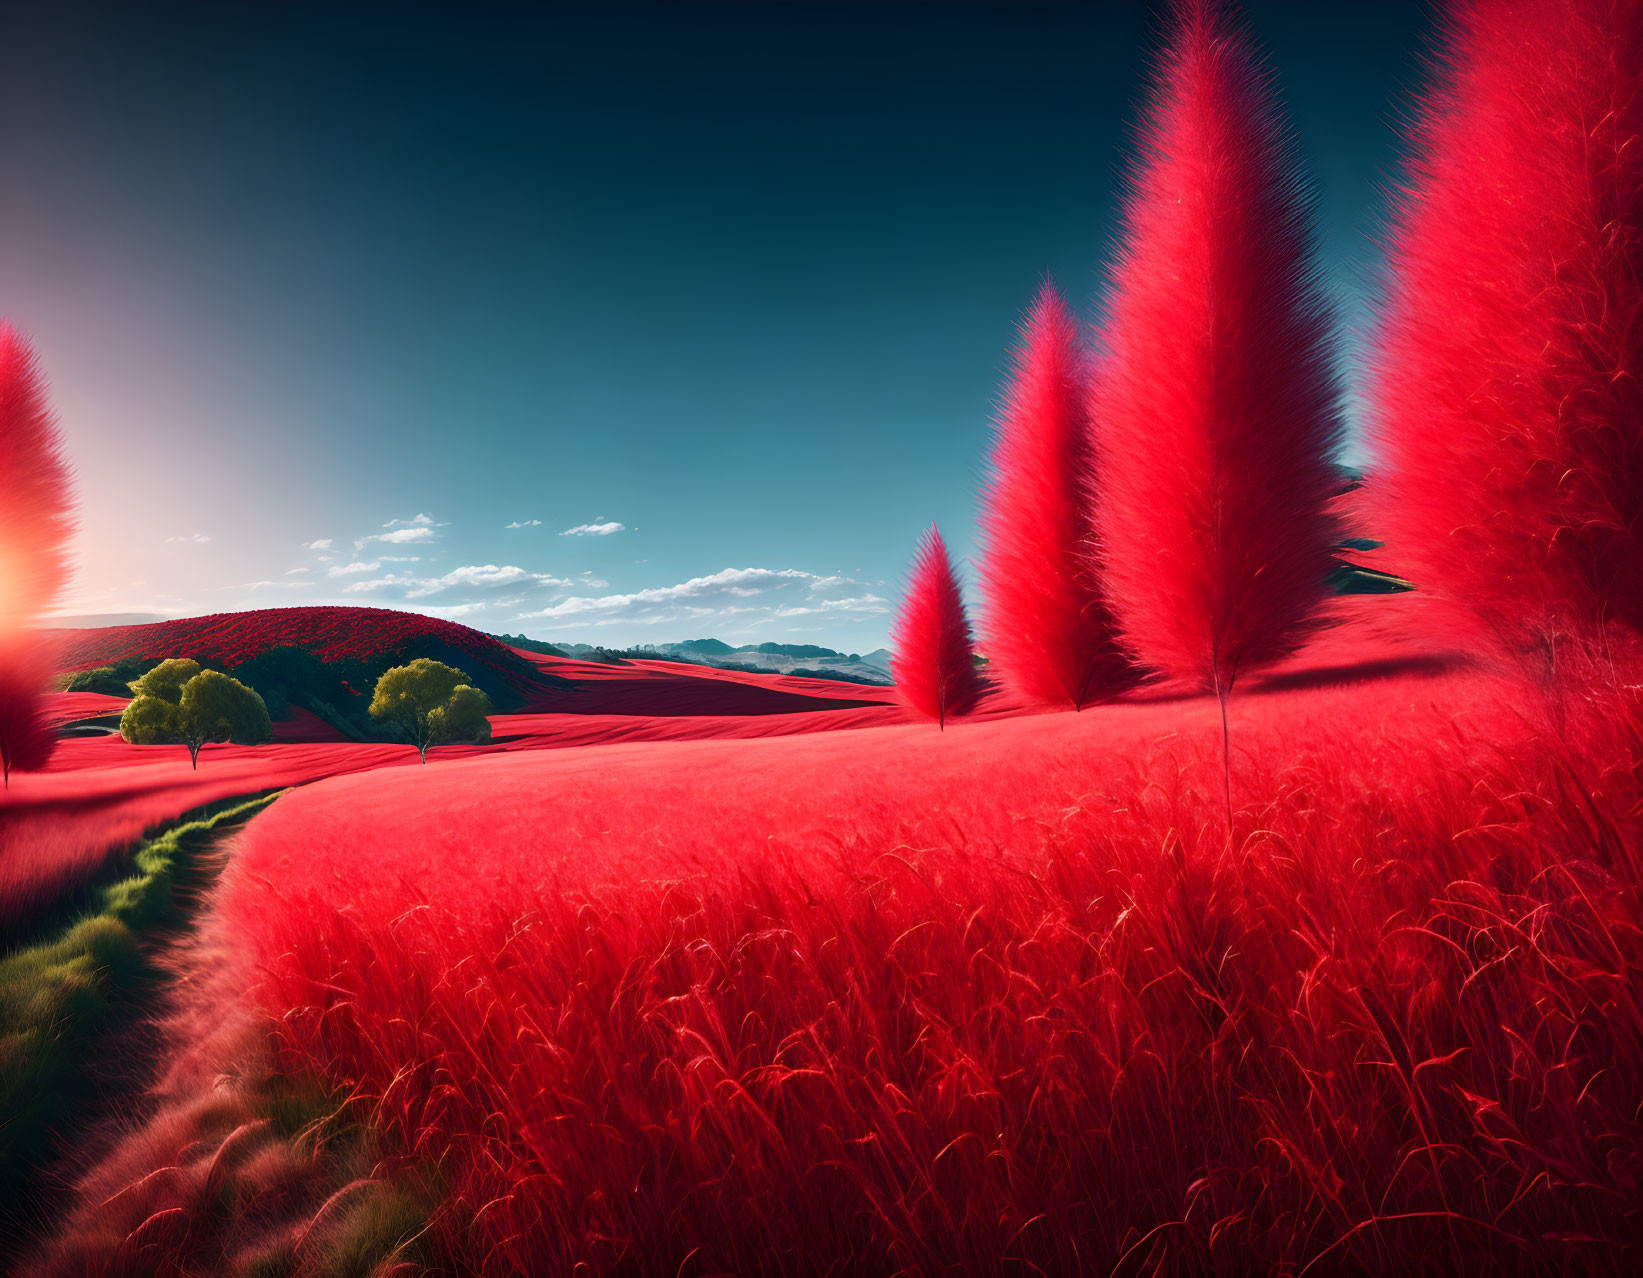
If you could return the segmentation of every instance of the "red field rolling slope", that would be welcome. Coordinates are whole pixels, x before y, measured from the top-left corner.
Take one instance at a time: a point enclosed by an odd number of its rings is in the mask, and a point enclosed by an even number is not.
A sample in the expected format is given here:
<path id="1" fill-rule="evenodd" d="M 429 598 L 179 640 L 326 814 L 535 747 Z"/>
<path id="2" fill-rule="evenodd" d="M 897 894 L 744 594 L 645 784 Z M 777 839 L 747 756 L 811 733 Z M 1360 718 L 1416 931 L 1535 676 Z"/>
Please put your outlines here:
<path id="1" fill-rule="evenodd" d="M 1639 707 L 1620 696 L 1596 722 L 1569 715 L 1555 740 L 1514 683 L 1472 670 L 1411 663 L 1343 671 L 1323 663 L 1293 670 L 1232 702 L 1234 837 L 1225 830 L 1215 702 L 1158 693 L 1095 710 L 739 740 L 648 741 L 473 758 L 331 778 L 282 799 L 243 834 L 217 895 L 208 948 L 216 980 L 184 1008 L 167 1106 L 91 1174 L 80 1216 L 42 1271 L 68 1274 L 139 1247 L 150 1260 L 247 1274 L 272 1257 L 327 1255 L 345 1216 L 399 1205 L 425 1224 L 394 1255 L 448 1272 L 950 1271 L 1400 1271 L 1557 1257 L 1583 1271 L 1622 1272 L 1639 1220 L 1643 930 L 1637 883 Z M 370 1175 L 334 1171 L 273 1137 L 255 1106 L 266 1076 L 320 1080 L 375 1140 Z M 201 1109 L 199 1085 L 229 1066 L 245 1083 Z"/>
<path id="2" fill-rule="evenodd" d="M 65 671 L 132 659 L 185 655 L 226 663 L 243 661 L 273 647 L 296 644 L 329 661 L 435 654 L 468 668 L 477 664 L 505 683 L 519 712 L 494 716 L 491 743 L 436 747 L 436 760 L 479 753 L 576 746 L 598 741 L 777 735 L 900 721 L 905 716 L 882 689 L 833 681 L 732 672 L 658 660 L 608 665 L 517 651 L 465 626 L 419 615 L 367 608 L 293 608 L 55 634 L 60 663 Z M 0 926 L 14 925 L 102 869 L 146 829 L 204 803 L 343 773 L 415 762 L 409 746 L 351 740 L 307 710 L 296 708 L 275 724 L 275 741 L 265 746 L 207 745 L 196 773 L 179 746 L 132 746 L 109 734 L 62 740 L 45 773 L 18 773 L 0 803 Z M 124 699 L 75 691 L 46 698 L 48 718 L 59 727 L 119 714 Z"/>

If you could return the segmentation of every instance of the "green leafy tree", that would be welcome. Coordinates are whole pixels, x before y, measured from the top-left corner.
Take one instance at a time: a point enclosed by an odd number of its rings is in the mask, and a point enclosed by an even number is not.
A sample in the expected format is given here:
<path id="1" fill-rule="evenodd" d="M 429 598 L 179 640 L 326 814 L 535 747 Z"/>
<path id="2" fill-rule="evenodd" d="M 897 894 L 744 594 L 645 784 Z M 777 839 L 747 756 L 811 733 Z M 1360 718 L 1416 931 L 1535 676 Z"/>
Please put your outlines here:
<path id="1" fill-rule="evenodd" d="M 434 739 L 440 741 L 484 742 L 490 740 L 491 728 L 487 717 L 492 711 L 492 704 L 484 692 L 470 685 L 463 685 L 456 688 L 447 702 L 430 714 L 430 724 Z"/>
<path id="2" fill-rule="evenodd" d="M 173 743 L 179 740 L 178 729 L 179 706 L 158 696 L 140 695 L 129 702 L 121 716 L 119 728 L 120 735 L 126 742 L 134 744 L 150 744 Z"/>
<path id="3" fill-rule="evenodd" d="M 489 740 L 490 728 L 487 717 L 493 709 L 486 693 L 470 685 L 464 672 L 428 658 L 420 658 L 408 664 L 389 669 L 378 679 L 368 713 L 374 719 L 394 726 L 417 748 L 424 765 L 429 746 L 448 742 Z"/>
<path id="4" fill-rule="evenodd" d="M 271 739 L 272 729 L 266 705 L 257 693 L 223 672 L 202 669 L 192 659 L 173 659 L 163 663 L 131 685 L 135 695 L 121 716 L 120 731 L 122 738 L 132 744 L 181 743 L 189 749 L 192 766 L 197 769 L 199 752 L 206 742 L 257 743 Z"/>
<path id="5" fill-rule="evenodd" d="M 65 673 L 58 676 L 56 684 L 59 691 L 92 692 L 126 698 L 132 696 L 131 683 L 146 673 L 158 663 L 152 660 L 137 659 L 121 661 L 108 665 Z"/>
<path id="6" fill-rule="evenodd" d="M 179 703 L 182 735 L 196 766 L 199 749 L 207 742 L 232 742 L 236 744 L 253 744 L 272 739 L 272 728 L 266 704 L 257 693 L 233 677 L 216 671 L 203 670 L 184 685 Z"/>
<path id="7" fill-rule="evenodd" d="M 180 701 L 183 687 L 203 670 L 200 663 L 192 658 L 175 658 L 165 660 L 128 685 L 134 697 L 155 697 L 175 705 Z"/>

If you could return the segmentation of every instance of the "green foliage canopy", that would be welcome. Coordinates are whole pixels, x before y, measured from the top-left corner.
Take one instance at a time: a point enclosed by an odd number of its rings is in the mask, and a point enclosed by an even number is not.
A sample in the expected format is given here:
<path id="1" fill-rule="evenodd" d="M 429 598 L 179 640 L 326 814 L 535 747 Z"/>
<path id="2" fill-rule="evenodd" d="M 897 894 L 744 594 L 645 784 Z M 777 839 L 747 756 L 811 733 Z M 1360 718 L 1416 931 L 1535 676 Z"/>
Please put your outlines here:
<path id="1" fill-rule="evenodd" d="M 133 699 L 122 713 L 119 727 L 120 735 L 126 742 L 134 744 L 151 744 L 170 743 L 178 740 L 178 706 L 157 696 L 141 695 Z"/>
<path id="2" fill-rule="evenodd" d="M 60 691 L 91 692 L 126 698 L 132 696 L 130 684 L 146 673 L 158 663 L 151 659 L 129 659 L 107 665 L 64 673 L 58 677 L 57 686 Z"/>
<path id="3" fill-rule="evenodd" d="M 171 658 L 163 661 L 145 674 L 130 683 L 129 687 L 135 697 L 153 697 L 175 705 L 180 702 L 183 687 L 203 670 L 200 663 L 192 658 Z"/>
<path id="4" fill-rule="evenodd" d="M 272 729 L 268 710 L 260 695 L 237 680 L 218 671 L 202 670 L 196 661 L 187 658 L 167 660 L 131 685 L 135 695 L 122 714 L 119 731 L 123 739 L 132 744 L 182 743 L 188 747 L 194 768 L 204 743 L 229 741 L 239 744 L 253 744 L 271 739 Z"/>
<path id="5" fill-rule="evenodd" d="M 429 658 L 421 658 L 388 670 L 378 679 L 368 713 L 373 719 L 396 726 L 417 749 L 424 764 L 429 746 L 447 742 L 489 740 L 490 728 L 487 717 L 493 710 L 487 694 L 470 684 L 464 672 Z"/>

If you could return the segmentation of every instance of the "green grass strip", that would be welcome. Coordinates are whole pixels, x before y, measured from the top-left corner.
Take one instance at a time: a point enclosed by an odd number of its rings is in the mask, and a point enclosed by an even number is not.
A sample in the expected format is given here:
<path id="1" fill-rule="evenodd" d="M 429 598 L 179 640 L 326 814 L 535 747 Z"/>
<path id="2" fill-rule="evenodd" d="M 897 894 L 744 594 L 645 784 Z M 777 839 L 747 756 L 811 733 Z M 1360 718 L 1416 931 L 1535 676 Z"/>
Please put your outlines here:
<path id="1" fill-rule="evenodd" d="M 190 894 L 215 872 L 201 855 L 215 838 L 269 806 L 280 790 L 223 805 L 144 839 L 124 876 L 96 889 L 88 909 L 54 935 L 0 958 L 0 1202 L 19 1203 L 52 1153 L 58 1136 L 91 1100 L 94 1088 L 88 1064 L 111 1031 L 123 1023 L 159 974 L 141 941 L 182 925 Z M 0 1220 L 0 1236 L 15 1222 Z"/>

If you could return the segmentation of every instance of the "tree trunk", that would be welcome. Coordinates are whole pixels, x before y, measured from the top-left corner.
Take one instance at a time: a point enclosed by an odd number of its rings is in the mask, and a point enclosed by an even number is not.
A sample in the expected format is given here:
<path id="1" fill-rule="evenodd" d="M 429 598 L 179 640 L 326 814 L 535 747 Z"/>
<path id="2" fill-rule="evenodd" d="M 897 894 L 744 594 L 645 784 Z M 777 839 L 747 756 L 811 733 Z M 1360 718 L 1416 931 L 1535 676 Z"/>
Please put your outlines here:
<path id="1" fill-rule="evenodd" d="M 1228 842 L 1230 848 L 1233 837 L 1233 810 L 1230 777 L 1230 737 L 1228 717 L 1228 700 L 1231 689 L 1231 679 L 1223 683 L 1217 661 L 1214 674 L 1215 690 L 1219 705 L 1222 732 L 1223 758 L 1223 782 Z"/>
<path id="2" fill-rule="evenodd" d="M 191 766 L 193 770 L 197 770 L 197 765 L 198 756 L 201 746 L 189 742 L 188 747 L 190 751 L 191 759 Z"/>

